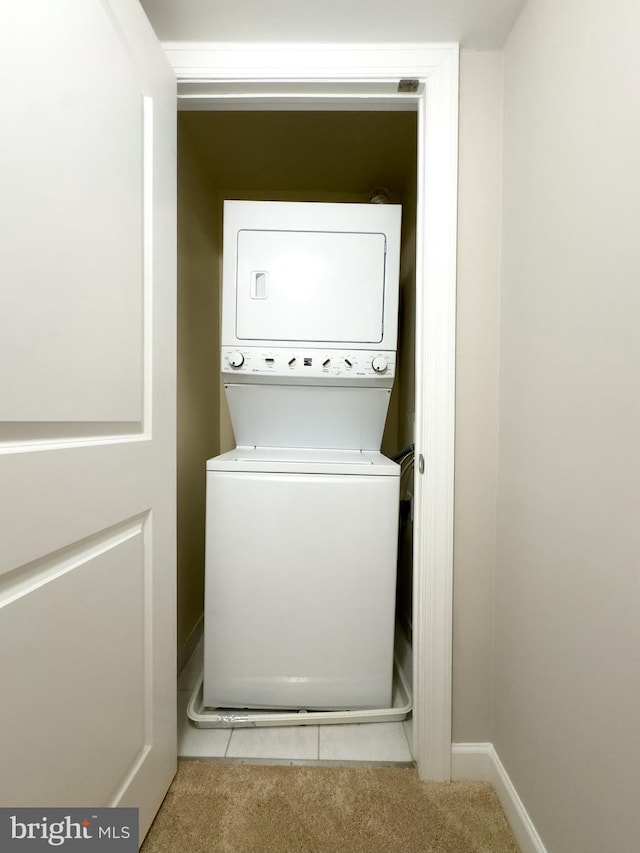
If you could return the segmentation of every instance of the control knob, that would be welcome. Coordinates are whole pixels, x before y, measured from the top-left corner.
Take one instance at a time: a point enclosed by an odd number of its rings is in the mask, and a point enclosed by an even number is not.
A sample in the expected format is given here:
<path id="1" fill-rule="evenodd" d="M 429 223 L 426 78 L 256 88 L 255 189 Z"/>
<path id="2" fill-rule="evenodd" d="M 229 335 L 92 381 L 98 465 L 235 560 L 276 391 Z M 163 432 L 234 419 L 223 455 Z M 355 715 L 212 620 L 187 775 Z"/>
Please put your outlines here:
<path id="1" fill-rule="evenodd" d="M 388 365 L 386 357 L 382 356 L 376 356 L 372 361 L 372 366 L 373 370 L 377 373 L 384 373 L 386 370 Z"/>
<path id="2" fill-rule="evenodd" d="M 238 368 L 242 366 L 244 362 L 244 357 L 242 353 L 238 351 L 235 351 L 230 354 L 229 358 L 229 362 L 230 366 L 234 368 Z"/>

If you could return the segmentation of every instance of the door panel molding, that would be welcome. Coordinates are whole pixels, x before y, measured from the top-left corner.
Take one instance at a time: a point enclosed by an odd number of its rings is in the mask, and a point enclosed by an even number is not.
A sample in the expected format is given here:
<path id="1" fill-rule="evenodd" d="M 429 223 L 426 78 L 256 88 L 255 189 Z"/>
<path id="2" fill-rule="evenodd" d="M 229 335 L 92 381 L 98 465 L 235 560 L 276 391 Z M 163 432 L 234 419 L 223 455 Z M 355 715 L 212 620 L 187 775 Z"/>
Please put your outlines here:
<path id="1" fill-rule="evenodd" d="M 72 543 L 44 557 L 15 568 L 0 577 L 0 609 L 43 586 L 80 567 L 135 537 L 142 535 L 148 513 L 121 522 L 81 541 Z"/>
<path id="2" fill-rule="evenodd" d="M 142 131 L 140 140 L 142 185 L 140 197 L 140 229 L 138 253 L 140 258 L 139 300 L 141 304 L 134 313 L 140 313 L 138 334 L 139 339 L 135 348 L 140 350 L 140 360 L 137 393 L 132 396 L 140 398 L 134 405 L 138 418 L 129 420 L 112 417 L 105 411 L 95 419 L 90 419 L 90 407 L 68 420 L 59 419 L 56 411 L 49 419 L 45 406 L 36 418 L 28 419 L 12 416 L 10 400 L 0 405 L 0 453 L 13 453 L 28 450 L 43 450 L 118 442 L 129 440 L 136 441 L 150 437 L 152 412 L 153 320 L 153 263 L 154 241 L 153 195 L 154 103 L 152 96 L 141 95 L 140 114 Z M 83 379 L 81 385 L 65 389 L 67 394 L 75 394 L 84 406 L 83 391 L 87 384 L 96 385 L 100 380 L 87 382 Z M 114 338 L 112 346 L 105 346 L 101 363 L 107 361 L 118 348 L 118 340 Z M 43 405 L 38 390 L 27 387 L 22 395 Z M 115 330 L 128 310 L 122 310 L 118 315 L 110 317 Z M 131 382 L 130 371 L 121 370 L 120 381 Z M 110 394 L 107 387 L 101 391 L 108 400 Z M 94 326 L 98 329 L 104 317 L 100 316 Z M 81 351 L 76 357 L 80 364 L 83 360 Z M 7 322 L 14 325 L 14 318 L 7 317 Z M 31 401 L 25 411 L 34 410 Z M 27 375 L 31 377 L 31 370 L 27 366 Z M 38 350 L 38 359 L 42 361 L 42 355 Z M 52 355 L 44 361 L 55 360 Z M 113 384 L 120 384 L 117 376 Z M 131 296 L 132 303 L 136 302 L 135 296 Z M 12 388 L 17 384 L 12 378 Z"/>
<path id="3" fill-rule="evenodd" d="M 146 558 L 145 518 L 139 517 L 4 576 L 0 608 L 0 635 L 2 647 L 13 652 L 3 660 L 3 676 L 17 701 L 5 702 L 4 711 L 7 734 L 3 746 L 3 762 L 12 770 L 0 784 L 3 802 L 19 804 L 27 785 L 31 797 L 44 803 L 57 802 L 68 806 L 104 804 L 138 762 L 137 756 L 149 749 L 148 668 L 144 665 L 148 656 L 149 630 L 137 630 L 145 620 L 152 588 Z M 29 729 L 29 751 L 25 754 L 22 726 Z M 87 772 L 87 765 L 101 767 L 101 773 Z M 34 766 L 42 767 L 42 772 L 33 774 Z"/>

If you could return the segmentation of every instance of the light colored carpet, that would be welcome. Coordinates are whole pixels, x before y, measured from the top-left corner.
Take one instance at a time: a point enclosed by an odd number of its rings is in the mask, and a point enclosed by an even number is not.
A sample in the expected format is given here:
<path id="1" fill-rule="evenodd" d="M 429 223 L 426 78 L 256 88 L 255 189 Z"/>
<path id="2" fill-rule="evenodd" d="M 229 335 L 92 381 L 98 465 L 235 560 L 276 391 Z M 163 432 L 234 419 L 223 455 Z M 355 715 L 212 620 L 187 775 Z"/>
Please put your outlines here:
<path id="1" fill-rule="evenodd" d="M 517 846 L 492 787 L 487 783 L 421 783 L 414 768 L 261 766 L 210 762 L 205 760 L 182 760 L 174 781 L 142 847 L 142 853 L 334 853 L 517 853 Z"/>

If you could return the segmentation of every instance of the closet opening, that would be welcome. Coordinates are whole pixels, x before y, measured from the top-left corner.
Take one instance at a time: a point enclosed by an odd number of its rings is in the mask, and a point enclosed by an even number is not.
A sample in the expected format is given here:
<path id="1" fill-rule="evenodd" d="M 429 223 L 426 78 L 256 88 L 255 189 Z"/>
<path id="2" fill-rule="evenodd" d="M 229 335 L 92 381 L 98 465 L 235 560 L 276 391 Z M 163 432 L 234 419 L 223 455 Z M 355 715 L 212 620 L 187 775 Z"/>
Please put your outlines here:
<path id="1" fill-rule="evenodd" d="M 220 109 L 178 112 L 178 635 L 179 663 L 186 661 L 201 635 L 204 586 L 205 460 L 236 447 L 220 376 L 220 313 L 222 233 L 222 207 L 224 199 L 369 203 L 371 193 L 384 187 L 393 203 L 402 204 L 402 249 L 401 254 L 397 370 L 381 450 L 391 459 L 414 443 L 415 374 L 417 147 L 417 113 L 411 109 L 394 111 Z M 396 655 L 407 681 L 411 684 L 413 473 L 411 452 L 405 450 L 399 506 Z"/>

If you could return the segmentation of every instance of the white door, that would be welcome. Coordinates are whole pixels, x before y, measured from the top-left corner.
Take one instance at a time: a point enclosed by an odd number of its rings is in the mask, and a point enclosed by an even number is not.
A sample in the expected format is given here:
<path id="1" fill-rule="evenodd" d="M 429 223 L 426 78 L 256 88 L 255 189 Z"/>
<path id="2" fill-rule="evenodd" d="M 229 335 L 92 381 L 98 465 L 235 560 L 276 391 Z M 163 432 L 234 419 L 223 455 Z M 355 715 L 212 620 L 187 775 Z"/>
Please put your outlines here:
<path id="1" fill-rule="evenodd" d="M 29 0 L 0 6 L 2 132 L 0 136 L 0 577 L 0 682 L 2 686 L 0 741 L 0 806 L 138 806 L 144 835 L 175 771 L 175 248 L 175 79 L 137 0 Z"/>

